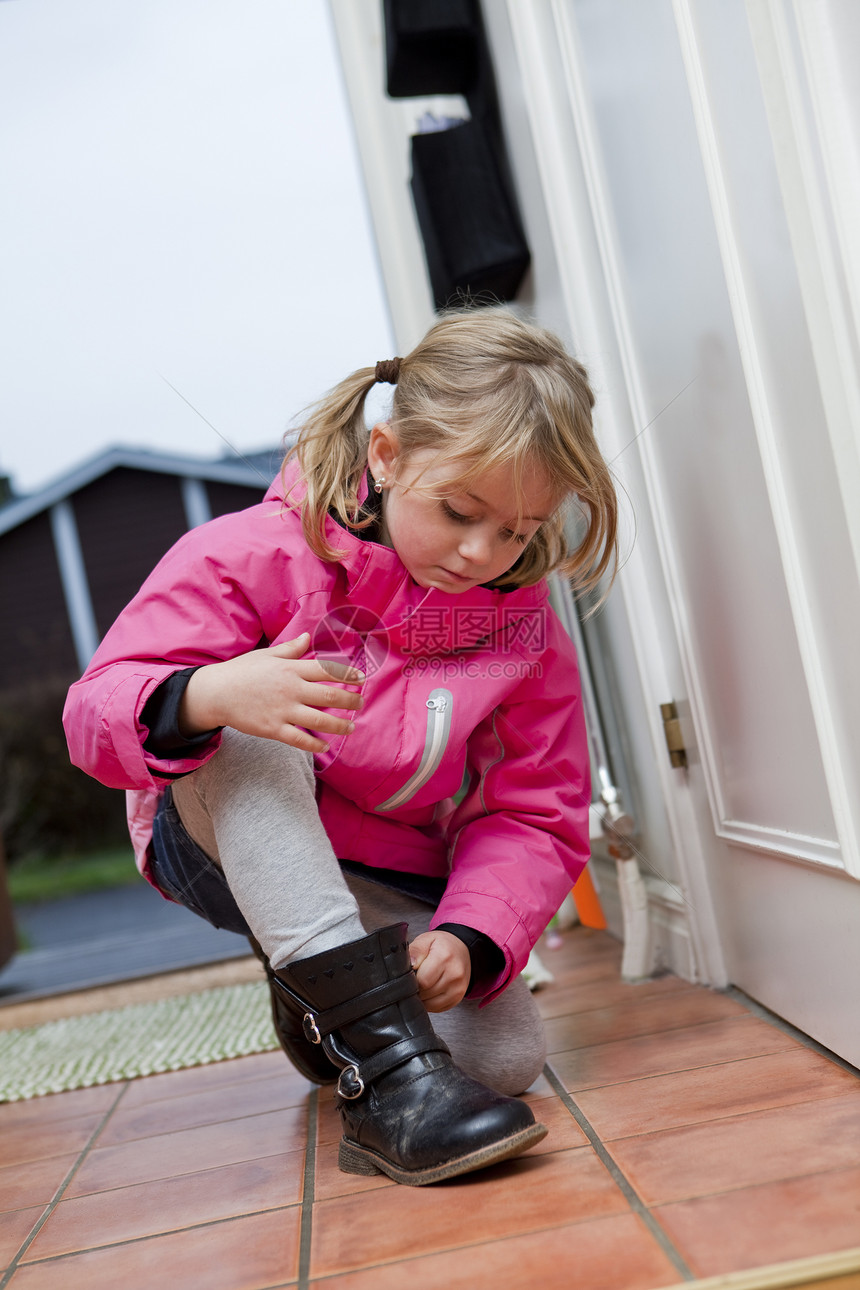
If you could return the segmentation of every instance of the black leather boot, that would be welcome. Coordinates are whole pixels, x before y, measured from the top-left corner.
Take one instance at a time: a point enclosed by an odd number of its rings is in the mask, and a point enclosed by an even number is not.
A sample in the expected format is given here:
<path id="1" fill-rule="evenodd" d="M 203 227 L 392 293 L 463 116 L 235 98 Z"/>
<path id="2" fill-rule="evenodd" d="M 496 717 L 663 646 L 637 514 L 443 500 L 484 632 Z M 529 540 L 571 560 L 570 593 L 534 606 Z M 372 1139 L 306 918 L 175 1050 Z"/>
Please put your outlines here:
<path id="1" fill-rule="evenodd" d="M 340 1069 L 336 1099 L 344 1131 L 339 1150 L 339 1167 L 347 1173 L 370 1174 L 381 1172 L 402 1183 L 421 1186 L 490 1165 L 518 1154 L 542 1139 L 546 1133 L 525 1103 L 496 1093 L 466 1075 L 453 1063 L 447 1046 L 436 1036 L 418 992 L 418 984 L 410 963 L 406 924 L 402 922 L 327 952 L 283 966 L 274 973 L 274 981 L 297 1008 L 304 1009 L 304 1034 Z"/>
<path id="2" fill-rule="evenodd" d="M 304 1033 L 303 1018 L 307 1009 L 295 1002 L 277 983 L 275 974 L 263 949 L 253 937 L 247 936 L 249 943 L 254 953 L 263 965 L 269 985 L 273 1026 L 280 1045 L 291 1063 L 309 1080 L 318 1084 L 330 1084 L 336 1082 L 341 1069 L 332 1063 L 321 1045 L 309 1041 Z"/>

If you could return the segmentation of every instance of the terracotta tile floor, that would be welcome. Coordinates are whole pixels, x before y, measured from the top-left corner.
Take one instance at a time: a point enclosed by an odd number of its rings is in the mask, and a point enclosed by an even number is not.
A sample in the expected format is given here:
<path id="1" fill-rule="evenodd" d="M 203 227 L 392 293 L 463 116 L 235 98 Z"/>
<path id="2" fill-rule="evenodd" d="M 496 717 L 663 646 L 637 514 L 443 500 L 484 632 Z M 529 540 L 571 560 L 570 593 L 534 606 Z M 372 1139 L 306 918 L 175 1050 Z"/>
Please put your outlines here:
<path id="1" fill-rule="evenodd" d="M 607 934 L 575 929 L 559 951 L 543 951 L 557 981 L 537 996 L 547 1023 L 551 1056 L 546 1072 L 526 1095 L 551 1132 L 539 1147 L 518 1160 L 433 1188 L 403 1188 L 382 1177 L 345 1176 L 336 1166 L 338 1123 L 328 1092 L 316 1092 L 275 1053 L 0 1107 L 0 1285 L 17 1290 L 147 1290 L 165 1283 L 186 1290 L 265 1290 L 292 1285 L 332 1290 L 530 1289 L 643 1290 L 860 1246 L 860 1078 L 732 997 L 666 977 L 632 987 L 619 981 L 620 947 Z"/>

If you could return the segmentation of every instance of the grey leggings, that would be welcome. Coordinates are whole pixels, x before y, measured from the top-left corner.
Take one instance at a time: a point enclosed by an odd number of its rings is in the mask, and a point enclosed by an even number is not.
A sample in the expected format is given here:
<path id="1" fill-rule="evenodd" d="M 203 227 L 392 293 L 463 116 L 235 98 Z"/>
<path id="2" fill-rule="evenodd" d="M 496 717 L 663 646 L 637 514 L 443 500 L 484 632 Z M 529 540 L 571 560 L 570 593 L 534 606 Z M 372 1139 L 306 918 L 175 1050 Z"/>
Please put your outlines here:
<path id="1" fill-rule="evenodd" d="M 368 931 L 400 921 L 408 922 L 410 939 L 429 928 L 434 909 L 422 901 L 358 877 L 343 874 L 318 815 L 314 793 L 315 781 L 310 755 L 280 743 L 225 729 L 220 749 L 205 765 L 173 784 L 173 800 L 187 833 L 223 872 L 238 907 L 274 967 L 361 937 Z M 462 1070 L 503 1093 L 521 1093 L 538 1077 L 546 1057 L 543 1024 L 526 984 L 518 977 L 502 995 L 484 1008 L 468 999 L 446 1012 L 432 1014 L 433 1025 Z"/>

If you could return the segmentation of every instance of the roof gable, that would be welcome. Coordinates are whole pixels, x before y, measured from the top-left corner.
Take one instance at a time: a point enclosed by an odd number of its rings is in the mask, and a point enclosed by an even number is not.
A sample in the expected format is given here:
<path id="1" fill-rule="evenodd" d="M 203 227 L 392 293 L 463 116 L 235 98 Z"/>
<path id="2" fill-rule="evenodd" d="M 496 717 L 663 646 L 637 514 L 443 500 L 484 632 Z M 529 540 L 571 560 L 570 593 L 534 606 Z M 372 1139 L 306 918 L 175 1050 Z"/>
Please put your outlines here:
<path id="1" fill-rule="evenodd" d="M 209 481 L 224 482 L 266 490 L 277 472 L 282 454 L 280 448 L 241 456 L 212 459 L 204 459 L 128 447 L 115 446 L 89 459 L 76 468 L 37 492 L 12 500 L 0 509 L 0 534 L 7 532 L 76 493 L 95 480 L 120 467 Z"/>

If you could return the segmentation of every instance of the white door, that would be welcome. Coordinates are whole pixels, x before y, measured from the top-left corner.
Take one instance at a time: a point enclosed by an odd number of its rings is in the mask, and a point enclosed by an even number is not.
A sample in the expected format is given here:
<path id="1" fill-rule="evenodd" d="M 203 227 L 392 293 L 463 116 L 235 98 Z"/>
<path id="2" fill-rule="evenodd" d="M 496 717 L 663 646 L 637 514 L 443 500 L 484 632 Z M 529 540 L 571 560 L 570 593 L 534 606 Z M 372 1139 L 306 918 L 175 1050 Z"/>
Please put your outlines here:
<path id="1" fill-rule="evenodd" d="M 685 727 L 690 766 L 670 772 L 674 817 L 693 822 L 675 843 L 695 840 L 713 905 L 689 910 L 700 937 L 716 936 L 729 981 L 854 1064 L 860 1064 L 860 638 L 860 469 L 857 322 L 860 282 L 852 279 L 860 196 L 853 76 L 839 25 L 844 10 L 846 41 L 858 26 L 838 3 L 804 7 L 780 0 L 550 0 L 525 6 L 488 0 L 489 18 L 499 56 L 521 83 L 547 212 L 548 238 L 562 277 L 575 263 L 591 286 L 571 285 L 567 312 L 581 351 L 599 359 L 605 403 L 626 399 L 633 432 L 653 422 L 626 452 L 639 516 L 653 526 L 676 648 L 663 659 Z M 501 77 L 516 154 L 518 89 Z M 534 294 L 538 311 L 557 289 L 543 285 L 538 250 Z M 593 246 L 599 266 L 583 266 L 583 245 Z M 608 441 L 632 437 L 616 426 Z"/>
<path id="2" fill-rule="evenodd" d="M 635 502 L 639 537 L 600 627 L 624 706 L 637 812 L 649 861 L 685 893 L 675 921 L 690 943 L 690 973 L 715 984 L 732 983 L 847 1059 L 860 1065 L 860 649 L 860 386 L 857 336 L 860 311 L 860 92 L 860 5 L 847 0 L 483 0 L 512 165 L 534 261 L 525 303 L 573 341 L 596 377 L 600 433 Z M 408 190 L 408 140 L 416 104 L 384 99 L 380 7 L 376 0 L 331 0 L 399 346 L 410 348 L 431 318 L 431 301 Z M 670 699 L 680 706 L 690 765 L 673 771 L 660 744 L 659 704 Z"/>

